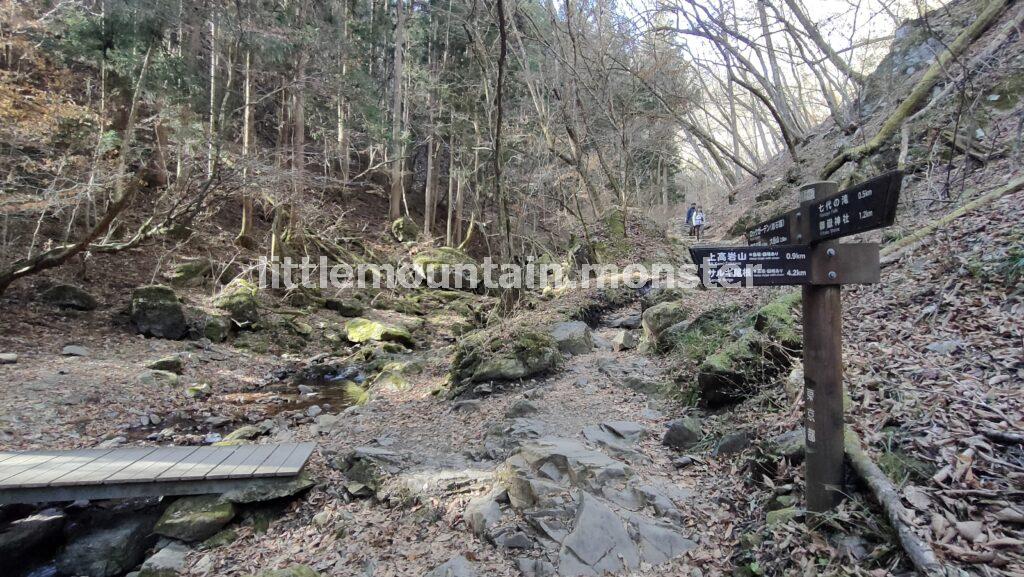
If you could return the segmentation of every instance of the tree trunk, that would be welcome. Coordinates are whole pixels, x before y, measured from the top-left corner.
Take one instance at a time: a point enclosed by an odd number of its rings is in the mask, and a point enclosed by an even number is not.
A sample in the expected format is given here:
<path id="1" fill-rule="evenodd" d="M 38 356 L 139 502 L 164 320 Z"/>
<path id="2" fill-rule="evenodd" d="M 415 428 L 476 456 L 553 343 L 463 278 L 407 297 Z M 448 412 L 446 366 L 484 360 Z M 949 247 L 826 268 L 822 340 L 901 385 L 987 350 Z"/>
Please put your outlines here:
<path id="1" fill-rule="evenodd" d="M 255 243 L 252 237 L 253 217 L 254 208 L 252 195 L 248 192 L 249 158 L 251 149 L 252 115 L 252 104 L 251 89 L 252 85 L 251 72 L 251 49 L 246 51 L 245 62 L 244 95 L 242 136 L 242 180 L 244 189 L 242 214 L 240 230 L 234 244 L 244 248 L 254 248 Z"/>
<path id="2" fill-rule="evenodd" d="M 403 98 L 402 90 L 404 65 L 403 66 L 405 16 L 403 4 L 405 0 L 396 0 L 396 23 L 394 43 L 392 126 L 391 134 L 392 146 L 392 164 L 389 212 L 392 219 L 400 218 L 402 214 L 402 202 L 404 194 L 404 148 L 402 140 Z"/>

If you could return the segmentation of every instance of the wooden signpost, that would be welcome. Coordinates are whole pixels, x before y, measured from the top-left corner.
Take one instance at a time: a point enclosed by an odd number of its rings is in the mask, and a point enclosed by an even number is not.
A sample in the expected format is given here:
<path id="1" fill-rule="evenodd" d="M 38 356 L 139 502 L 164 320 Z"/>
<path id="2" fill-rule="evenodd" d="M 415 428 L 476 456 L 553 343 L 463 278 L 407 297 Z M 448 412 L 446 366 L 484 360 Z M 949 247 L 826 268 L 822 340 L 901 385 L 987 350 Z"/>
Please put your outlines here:
<path id="1" fill-rule="evenodd" d="M 903 174 L 897 170 L 839 192 L 835 182 L 818 182 L 802 186 L 799 208 L 761 223 L 747 231 L 749 246 L 692 247 L 689 252 L 706 287 L 741 288 L 784 285 L 802 285 L 804 358 L 806 453 L 806 497 L 808 510 L 822 512 L 835 507 L 843 493 L 844 425 L 843 421 L 841 313 L 841 286 L 845 284 L 870 284 L 880 282 L 879 247 L 877 243 L 838 244 L 835 239 L 893 225 Z"/>

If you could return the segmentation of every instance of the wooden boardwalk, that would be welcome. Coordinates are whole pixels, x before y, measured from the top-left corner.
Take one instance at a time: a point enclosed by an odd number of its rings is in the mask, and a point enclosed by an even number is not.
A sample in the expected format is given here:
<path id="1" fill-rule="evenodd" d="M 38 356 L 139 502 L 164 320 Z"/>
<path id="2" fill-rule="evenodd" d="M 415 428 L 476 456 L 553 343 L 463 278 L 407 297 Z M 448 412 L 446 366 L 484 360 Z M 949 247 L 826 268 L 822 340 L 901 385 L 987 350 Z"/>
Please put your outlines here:
<path id="1" fill-rule="evenodd" d="M 298 475 L 308 460 L 314 448 L 315 443 L 286 443 L 281 444 L 191 447 L 187 446 L 92 449 L 61 451 L 0 452 L 0 504 L 121 498 L 149 496 L 218 493 L 246 487 L 255 482 L 271 482 Z"/>

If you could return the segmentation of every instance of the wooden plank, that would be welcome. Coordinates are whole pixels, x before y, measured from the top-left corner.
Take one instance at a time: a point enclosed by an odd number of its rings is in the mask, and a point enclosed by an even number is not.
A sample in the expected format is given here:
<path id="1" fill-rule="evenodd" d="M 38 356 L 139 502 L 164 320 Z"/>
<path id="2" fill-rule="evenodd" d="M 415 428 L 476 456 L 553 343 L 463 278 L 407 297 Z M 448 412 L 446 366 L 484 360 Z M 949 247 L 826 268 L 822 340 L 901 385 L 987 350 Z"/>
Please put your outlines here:
<path id="1" fill-rule="evenodd" d="M 293 475 L 299 473 L 305 465 L 312 453 L 316 443 L 308 442 L 306 443 L 300 443 L 279 468 L 276 472 L 277 476 Z"/>
<path id="2" fill-rule="evenodd" d="M 51 485 L 64 476 L 89 465 L 113 450 L 111 449 L 88 449 L 59 457 L 51 461 L 44 471 L 39 468 L 32 470 L 37 471 L 34 477 L 23 479 L 21 483 L 23 487 L 38 487 Z"/>
<path id="3" fill-rule="evenodd" d="M 0 464 L 7 460 L 15 457 L 21 454 L 20 452 L 0 452 Z"/>
<path id="4" fill-rule="evenodd" d="M 210 446 L 208 447 L 201 447 L 166 471 L 157 476 L 156 480 L 161 482 L 177 480 L 198 479 L 203 479 L 207 473 L 229 457 L 238 446 L 226 446 L 220 447 Z"/>
<path id="5" fill-rule="evenodd" d="M 66 466 L 73 469 L 86 464 L 100 455 L 94 450 L 85 449 L 65 452 L 37 466 L 24 470 L 17 474 L 6 478 L 3 482 L 4 487 L 39 486 L 45 486 L 54 476 L 54 471 L 61 471 L 61 475 L 67 472 Z"/>
<path id="6" fill-rule="evenodd" d="M 133 448 L 124 448 L 116 449 L 75 471 L 69 473 L 53 481 L 50 486 L 63 485 L 69 486 L 100 483 L 106 478 L 120 471 L 160 448 L 158 447 L 137 447 Z"/>
<path id="7" fill-rule="evenodd" d="M 287 462 L 291 454 L 299 448 L 301 444 L 293 443 L 275 445 L 273 453 L 253 472 L 254 476 L 276 476 L 279 468 Z"/>
<path id="8" fill-rule="evenodd" d="M 246 461 L 236 467 L 229 475 L 230 478 L 239 478 L 252 477 L 257 469 L 271 456 L 276 447 L 273 445 L 257 445 L 257 449 L 247 457 Z"/>
<path id="9" fill-rule="evenodd" d="M 52 459 L 66 453 L 66 451 L 33 451 L 22 453 L 0 465 L 0 486 L 4 485 L 7 479 L 38 466 L 44 465 Z"/>
<path id="10" fill-rule="evenodd" d="M 217 466 L 212 469 L 205 475 L 204 479 L 225 479 L 229 478 L 236 467 L 245 463 L 250 455 L 254 453 L 261 445 L 239 445 L 231 455 Z"/>
<path id="11" fill-rule="evenodd" d="M 110 476 L 103 480 L 103 484 L 137 482 L 151 482 L 162 473 L 195 451 L 199 447 L 163 447 Z"/>

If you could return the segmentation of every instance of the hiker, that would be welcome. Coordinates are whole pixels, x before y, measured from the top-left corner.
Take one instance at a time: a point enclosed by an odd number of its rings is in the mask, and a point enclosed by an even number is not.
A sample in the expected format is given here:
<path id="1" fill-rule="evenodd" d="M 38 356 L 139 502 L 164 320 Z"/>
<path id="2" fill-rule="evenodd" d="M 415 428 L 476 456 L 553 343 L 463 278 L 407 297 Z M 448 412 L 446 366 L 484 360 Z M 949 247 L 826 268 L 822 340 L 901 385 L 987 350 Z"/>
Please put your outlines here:
<path id="1" fill-rule="evenodd" d="M 697 208 L 696 204 L 692 203 L 687 212 L 686 217 L 686 225 L 690 227 L 689 230 L 689 236 L 694 236 L 694 227 L 693 218 L 696 212 Z"/>
<path id="2" fill-rule="evenodd" d="M 694 213 L 692 219 L 692 224 L 694 233 L 698 242 L 701 240 L 706 220 L 705 214 L 702 207 L 698 207 Z"/>

